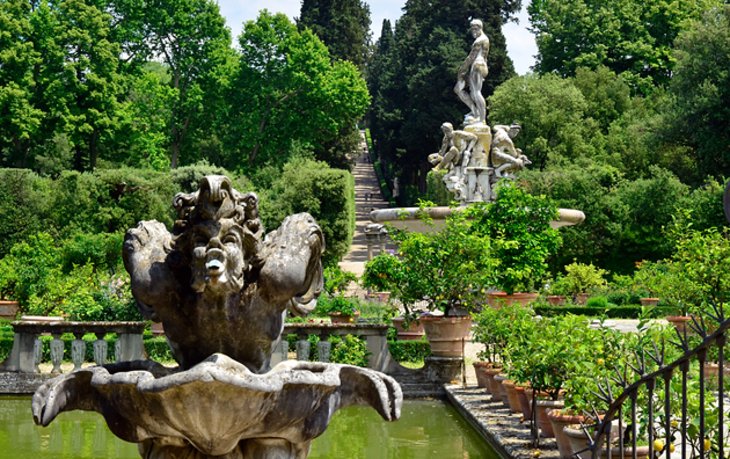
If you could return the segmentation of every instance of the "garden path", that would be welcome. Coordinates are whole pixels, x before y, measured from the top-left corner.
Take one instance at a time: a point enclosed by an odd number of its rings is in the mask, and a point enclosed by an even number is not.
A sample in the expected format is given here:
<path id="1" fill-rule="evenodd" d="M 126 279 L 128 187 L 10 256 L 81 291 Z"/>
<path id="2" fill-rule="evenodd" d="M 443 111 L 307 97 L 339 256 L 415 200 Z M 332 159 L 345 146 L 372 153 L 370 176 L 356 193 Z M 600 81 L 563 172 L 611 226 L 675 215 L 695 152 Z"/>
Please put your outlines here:
<path id="1" fill-rule="evenodd" d="M 364 265 L 367 261 L 367 245 L 364 231 L 367 225 L 371 223 L 369 216 L 370 210 L 388 208 L 389 204 L 382 197 L 376 175 L 371 162 L 363 132 L 361 130 L 361 140 L 358 148 L 356 162 L 353 172 L 355 184 L 356 227 L 352 243 L 348 252 L 340 263 L 342 269 L 361 276 L 364 270 Z"/>

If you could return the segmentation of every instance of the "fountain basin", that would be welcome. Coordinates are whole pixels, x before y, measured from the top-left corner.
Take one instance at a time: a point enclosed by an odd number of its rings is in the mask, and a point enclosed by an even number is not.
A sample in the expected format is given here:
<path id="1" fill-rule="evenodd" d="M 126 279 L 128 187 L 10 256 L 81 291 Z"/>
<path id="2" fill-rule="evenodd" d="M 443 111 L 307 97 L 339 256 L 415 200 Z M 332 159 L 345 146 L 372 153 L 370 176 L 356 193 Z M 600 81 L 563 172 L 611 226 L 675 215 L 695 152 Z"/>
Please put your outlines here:
<path id="1" fill-rule="evenodd" d="M 439 231 L 444 228 L 446 218 L 454 212 L 462 212 L 467 206 L 452 207 L 442 206 L 423 208 L 413 207 L 382 209 L 377 209 L 370 212 L 370 218 L 374 223 L 387 224 L 399 229 L 405 229 L 416 232 L 427 233 Z M 585 215 L 582 211 L 573 209 L 562 209 L 558 209 L 559 218 L 551 223 L 552 228 L 559 228 L 565 226 L 572 226 L 582 223 L 585 219 Z M 424 212 L 430 221 L 427 222 L 422 219 Z"/>
<path id="2" fill-rule="evenodd" d="M 252 373 L 247 367 L 222 354 L 215 354 L 189 370 L 177 372 L 146 362 L 133 371 L 134 361 L 117 367 L 113 365 L 92 367 L 61 376 L 43 385 L 34 395 L 32 404 L 34 421 L 46 427 L 60 412 L 77 409 L 101 412 L 114 434 L 126 441 L 139 443 L 144 457 L 184 457 L 224 456 L 241 457 L 265 457 L 258 453 L 276 451 L 283 457 L 306 457 L 311 440 L 322 434 L 337 409 L 352 405 L 370 405 L 387 421 L 399 418 L 402 399 L 401 387 L 391 378 L 372 370 L 346 365 L 290 361 L 282 362 L 266 374 Z"/>

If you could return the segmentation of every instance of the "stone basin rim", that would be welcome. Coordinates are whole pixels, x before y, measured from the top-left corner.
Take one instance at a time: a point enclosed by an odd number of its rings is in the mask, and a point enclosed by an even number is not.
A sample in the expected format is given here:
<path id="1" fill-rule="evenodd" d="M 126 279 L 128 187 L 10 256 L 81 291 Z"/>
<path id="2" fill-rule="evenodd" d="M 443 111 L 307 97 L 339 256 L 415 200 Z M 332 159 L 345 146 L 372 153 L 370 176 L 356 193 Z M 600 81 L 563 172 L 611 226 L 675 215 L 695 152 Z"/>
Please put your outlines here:
<path id="1" fill-rule="evenodd" d="M 406 222 L 420 219 L 418 214 L 425 211 L 430 218 L 437 221 L 444 220 L 454 212 L 462 212 L 467 206 L 452 207 L 446 206 L 426 207 L 428 208 L 411 207 L 380 209 L 375 209 L 370 212 L 370 220 L 375 223 L 389 223 L 395 226 L 404 226 Z M 581 210 L 560 208 L 558 210 L 559 218 L 551 223 L 552 227 L 556 228 L 581 224 L 585 219 L 585 215 Z M 435 227 L 439 224 L 435 222 Z"/>

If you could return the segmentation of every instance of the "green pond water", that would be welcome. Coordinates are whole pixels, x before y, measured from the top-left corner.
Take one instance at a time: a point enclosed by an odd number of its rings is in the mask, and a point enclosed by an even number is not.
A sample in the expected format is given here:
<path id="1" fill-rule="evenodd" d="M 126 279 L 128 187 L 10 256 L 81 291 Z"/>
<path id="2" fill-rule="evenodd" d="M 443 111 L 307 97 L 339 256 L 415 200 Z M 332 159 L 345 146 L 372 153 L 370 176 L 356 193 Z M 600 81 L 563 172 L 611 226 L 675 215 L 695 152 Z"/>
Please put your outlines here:
<path id="1" fill-rule="evenodd" d="M 494 459 L 498 457 L 452 407 L 438 401 L 409 401 L 404 402 L 401 419 L 393 423 L 384 422 L 374 410 L 361 407 L 350 407 L 337 412 L 325 434 L 314 440 L 309 459 L 357 458 L 368 459 L 415 459 L 419 458 L 464 459 L 484 458 Z M 112 434 L 99 414 L 79 411 L 63 413 L 47 428 L 37 427 L 32 420 L 29 397 L 14 397 L 2 396 L 0 400 L 0 458 L 61 459 L 99 459 L 104 458 L 139 459 L 136 445 L 122 441 Z"/>

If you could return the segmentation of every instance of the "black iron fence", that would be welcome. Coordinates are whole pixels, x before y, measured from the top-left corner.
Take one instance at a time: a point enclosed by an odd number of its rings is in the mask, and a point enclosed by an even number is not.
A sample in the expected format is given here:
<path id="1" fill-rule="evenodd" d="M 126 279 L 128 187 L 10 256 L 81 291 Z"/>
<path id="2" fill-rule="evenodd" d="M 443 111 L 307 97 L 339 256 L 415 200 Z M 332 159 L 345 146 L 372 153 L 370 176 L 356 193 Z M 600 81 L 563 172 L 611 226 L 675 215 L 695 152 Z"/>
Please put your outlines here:
<path id="1" fill-rule="evenodd" d="M 637 459 L 641 457 L 674 459 L 726 458 L 728 432 L 725 408 L 728 404 L 726 382 L 730 373 L 730 366 L 726 366 L 726 335 L 730 320 L 725 318 L 722 311 L 716 308 L 706 321 L 695 317 L 685 326 L 677 328 L 676 339 L 654 342 L 628 356 L 625 366 L 615 369 L 615 375 L 598 384 L 598 396 L 609 408 L 603 412 L 594 408 L 590 418 L 594 420 L 593 424 L 584 423 L 580 428 L 586 440 L 583 450 L 573 448 L 581 459 L 604 457 L 625 458 Z M 681 356 L 669 361 L 670 351 L 681 351 Z"/>

